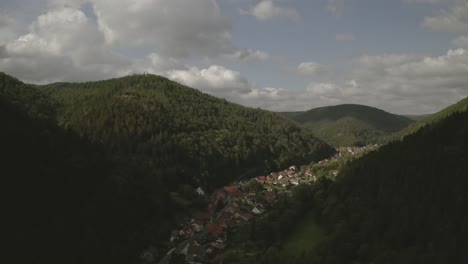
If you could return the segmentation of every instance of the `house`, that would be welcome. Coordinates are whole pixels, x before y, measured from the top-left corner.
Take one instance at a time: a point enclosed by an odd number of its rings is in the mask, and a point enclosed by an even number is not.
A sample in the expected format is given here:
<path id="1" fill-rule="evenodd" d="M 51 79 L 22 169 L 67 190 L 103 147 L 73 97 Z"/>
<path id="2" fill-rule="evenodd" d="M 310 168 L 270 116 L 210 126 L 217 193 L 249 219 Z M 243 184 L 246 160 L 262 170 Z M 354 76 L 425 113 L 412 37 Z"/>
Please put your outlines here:
<path id="1" fill-rule="evenodd" d="M 264 176 L 259 176 L 256 178 L 257 182 L 259 182 L 260 184 L 264 184 L 266 180 L 266 177 Z"/>
<path id="2" fill-rule="evenodd" d="M 222 235 L 223 231 L 224 230 L 222 226 L 217 225 L 213 224 L 210 224 L 207 229 L 209 235 L 214 238 L 217 238 Z"/>
<path id="3" fill-rule="evenodd" d="M 239 217 L 245 221 L 248 221 L 253 217 L 252 214 L 248 213 L 243 213 L 239 214 Z"/>
<path id="4" fill-rule="evenodd" d="M 210 212 L 218 211 L 226 205 L 226 201 L 228 197 L 228 193 L 223 189 L 219 189 L 212 194 L 210 201 L 208 205 L 208 208 Z"/>
<path id="5" fill-rule="evenodd" d="M 212 196 L 212 200 L 226 200 L 227 198 L 227 193 L 222 189 L 218 190 L 216 190 L 213 194 Z"/>
<path id="6" fill-rule="evenodd" d="M 224 243 L 220 242 L 212 242 L 208 245 L 211 247 L 219 250 L 223 250 L 226 246 Z"/>
<path id="7" fill-rule="evenodd" d="M 236 187 L 234 186 L 225 186 L 224 189 L 228 194 L 232 196 L 238 198 L 242 196 L 242 192 Z"/>
<path id="8" fill-rule="evenodd" d="M 177 230 L 173 230 L 171 233 L 170 242 L 174 242 L 179 236 L 179 231 Z"/>
<path id="9" fill-rule="evenodd" d="M 279 177 L 279 173 L 275 172 L 272 172 L 271 175 L 274 179 L 277 179 Z"/>
<path id="10" fill-rule="evenodd" d="M 288 178 L 283 178 L 278 180 L 278 184 L 282 185 L 283 187 L 287 187 L 285 186 L 289 185 L 290 181 Z"/>
<path id="11" fill-rule="evenodd" d="M 256 207 L 255 206 L 252 210 L 253 213 L 258 215 L 259 214 L 263 213 L 262 212 L 261 210 Z"/>
<path id="12" fill-rule="evenodd" d="M 198 187 L 196 190 L 197 194 L 201 196 L 204 196 L 205 194 L 205 193 L 201 187 Z"/>
<path id="13" fill-rule="evenodd" d="M 295 179 L 291 179 L 290 182 L 292 184 L 297 186 L 298 184 L 299 186 L 299 180 Z"/>
<path id="14" fill-rule="evenodd" d="M 296 171 L 297 169 L 298 168 L 294 165 L 293 165 L 289 167 L 289 170 L 292 171 Z"/>
<path id="15" fill-rule="evenodd" d="M 225 217 L 224 216 L 220 216 L 217 220 L 217 223 L 218 225 L 224 227 L 222 228 L 227 228 L 228 226 L 226 222 L 227 222 Z"/>
<path id="16" fill-rule="evenodd" d="M 208 213 L 200 212 L 198 212 L 194 214 L 194 219 L 197 221 L 203 222 L 207 222 L 211 220 L 211 215 Z"/>
<path id="17" fill-rule="evenodd" d="M 199 232 L 203 229 L 203 225 L 199 225 L 198 223 L 193 223 L 192 225 L 193 229 L 195 232 Z"/>
<path id="18" fill-rule="evenodd" d="M 233 204 L 228 205 L 225 209 L 224 211 L 229 213 L 234 214 L 238 212 L 239 210 L 239 208 L 237 204 L 235 203 L 231 203 Z"/>

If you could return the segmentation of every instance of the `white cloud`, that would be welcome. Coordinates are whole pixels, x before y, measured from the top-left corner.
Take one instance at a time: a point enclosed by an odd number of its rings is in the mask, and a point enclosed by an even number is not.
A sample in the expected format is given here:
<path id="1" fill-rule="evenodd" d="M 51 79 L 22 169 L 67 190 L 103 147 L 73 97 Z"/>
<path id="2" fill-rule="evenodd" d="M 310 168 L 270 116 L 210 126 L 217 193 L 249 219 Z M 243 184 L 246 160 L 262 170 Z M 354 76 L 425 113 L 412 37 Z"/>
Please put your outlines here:
<path id="1" fill-rule="evenodd" d="M 100 33 L 80 10 L 68 8 L 62 8 L 53 10 L 40 16 L 32 24 L 28 33 L 6 44 L 0 61 L 0 66 L 4 71 L 13 73 L 17 77 L 27 81 L 40 82 L 67 80 L 84 80 L 99 79 L 118 75 L 121 67 L 128 63 L 125 59 L 112 53 L 105 45 L 104 39 Z"/>
<path id="2" fill-rule="evenodd" d="M 90 0 L 93 4 L 98 21 L 99 27 L 105 34 L 107 42 L 120 46 L 145 46 L 156 47 L 158 53 L 168 57 L 187 57 L 196 55 L 203 56 L 212 56 L 224 53 L 231 49 L 230 23 L 226 18 L 222 17 L 216 1 L 210 0 L 187 1 L 183 0 L 137 0 L 133 1 L 123 0 Z"/>
<path id="3" fill-rule="evenodd" d="M 238 94 L 244 94 L 252 92 L 253 85 L 238 72 L 226 68 L 218 65 L 212 65 L 209 67 L 204 69 L 200 69 L 196 67 L 192 67 L 187 70 L 178 70 L 170 71 L 166 74 L 169 78 L 192 87 L 211 93 L 215 95 L 224 97 L 231 93 Z"/>
<path id="4" fill-rule="evenodd" d="M 452 41 L 452 43 L 456 46 L 460 48 L 468 48 L 468 36 L 461 36 L 457 38 Z"/>
<path id="5" fill-rule="evenodd" d="M 299 64 L 297 68 L 298 73 L 305 75 L 315 76 L 317 75 L 326 74 L 329 70 L 328 66 L 314 62 L 305 62 L 300 64 Z"/>
<path id="6" fill-rule="evenodd" d="M 353 103 L 368 105 L 380 108 L 394 113 L 405 114 L 416 114 L 433 113 L 463 98 L 468 95 L 468 51 L 463 49 L 448 50 L 444 56 L 424 56 L 409 54 L 389 54 L 378 56 L 363 55 L 355 59 L 350 66 L 353 70 L 338 78 L 321 83 L 311 83 L 302 89 L 290 90 L 280 89 L 276 97 L 260 96 L 249 98 L 244 98 L 241 102 L 245 104 L 258 106 L 277 111 L 305 110 L 320 106 Z"/>
<path id="7" fill-rule="evenodd" d="M 336 40 L 339 41 L 353 41 L 355 40 L 355 36 L 352 34 L 337 34 L 335 37 Z"/>
<path id="8" fill-rule="evenodd" d="M 454 5 L 450 10 L 441 10 L 439 15 L 429 17 L 425 17 L 423 25 L 434 30 L 443 31 L 453 31 L 451 32 L 460 31 L 468 31 L 468 2 L 464 1 L 457 1 Z"/>
<path id="9" fill-rule="evenodd" d="M 249 11 L 241 11 L 242 14 L 249 14 L 254 16 L 257 20 L 261 21 L 265 21 L 270 20 L 277 17 L 286 17 L 292 20 L 297 20 L 299 17 L 298 11 L 293 8 L 280 7 L 276 5 L 274 1 L 262 0 Z"/>

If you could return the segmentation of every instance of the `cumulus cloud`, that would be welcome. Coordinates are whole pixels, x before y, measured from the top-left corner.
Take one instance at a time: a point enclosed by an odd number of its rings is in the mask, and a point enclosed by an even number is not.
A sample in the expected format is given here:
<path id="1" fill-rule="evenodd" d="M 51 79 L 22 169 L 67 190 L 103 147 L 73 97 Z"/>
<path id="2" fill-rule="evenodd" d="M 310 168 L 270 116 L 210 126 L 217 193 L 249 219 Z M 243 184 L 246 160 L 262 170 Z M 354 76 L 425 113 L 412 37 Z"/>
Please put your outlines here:
<path id="1" fill-rule="evenodd" d="M 241 11 L 242 14 L 249 14 L 253 16 L 260 21 L 265 21 L 270 20 L 277 17 L 284 17 L 288 18 L 292 20 L 297 20 L 299 17 L 298 11 L 293 8 L 280 7 L 273 1 L 269 1 L 263 0 L 253 7 L 248 11 Z"/>
<path id="2" fill-rule="evenodd" d="M 51 11 L 38 17 L 36 21 L 30 26 L 30 32 L 8 43 L 4 47 L 3 55 L 0 61 L 0 66 L 7 72 L 11 72 L 22 79 L 34 82 L 40 82 L 64 80 L 98 79 L 113 76 L 119 73 L 119 67 L 128 63 L 122 58 L 114 54 L 105 47 L 104 39 L 100 33 L 80 10 L 68 8 L 64 8 Z"/>
<path id="3" fill-rule="evenodd" d="M 299 64 L 297 68 L 298 73 L 304 75 L 315 76 L 323 74 L 325 74 L 329 71 L 329 67 L 325 65 L 319 63 L 313 62 L 304 62 L 300 64 Z"/>
<path id="4" fill-rule="evenodd" d="M 335 90 L 329 90 L 329 95 L 339 100 L 341 95 L 348 100 L 365 104 L 374 104 L 379 107 L 387 105 L 387 110 L 398 113 L 406 112 L 415 113 L 433 112 L 460 99 L 467 94 L 468 90 L 466 86 L 468 79 L 468 53 L 465 49 L 448 50 L 445 55 L 433 57 L 406 54 L 375 56 L 362 56 L 356 59 L 353 66 L 355 70 L 348 76 L 349 80 L 336 81 L 335 85 L 339 87 L 340 93 Z"/>
<path id="5" fill-rule="evenodd" d="M 221 14 L 216 1 L 210 0 L 189 1 L 181 0 L 138 0 L 129 2 L 122 0 L 44 0 L 43 5 L 49 7 L 49 11 L 37 17 L 30 25 L 27 33 L 18 37 L 13 34 L 14 20 L 9 16 L 0 13 L 0 69 L 26 81 L 37 83 L 56 81 L 70 81 L 93 80 L 119 76 L 131 73 L 140 73 L 144 72 L 165 75 L 171 70 L 186 70 L 192 68 L 181 61 L 196 56 L 204 58 L 227 58 L 231 60 L 245 62 L 264 61 L 273 57 L 265 51 L 249 49 L 240 49 L 233 46 L 230 39 L 230 24 Z M 148 50 L 148 54 L 140 58 L 123 55 L 116 50 L 137 50 L 139 49 Z M 86 14 L 80 9 L 87 2 L 95 14 Z"/>
<path id="6" fill-rule="evenodd" d="M 252 92 L 249 97 L 242 98 L 241 103 L 248 105 L 254 105 L 277 111 L 305 110 L 316 107 L 346 103 L 355 103 L 375 106 L 394 113 L 405 114 L 416 114 L 433 113 L 465 97 L 468 93 L 468 51 L 463 49 L 449 50 L 446 54 L 439 56 L 425 56 L 410 54 L 390 54 L 375 56 L 365 55 L 355 58 L 350 66 L 353 70 L 337 78 L 324 82 L 313 82 L 301 89 L 277 89 L 274 97 L 256 95 Z"/>
<path id="7" fill-rule="evenodd" d="M 219 96 L 224 96 L 228 93 L 241 94 L 245 94 L 252 91 L 253 84 L 252 84 L 238 72 L 226 68 L 218 65 L 212 65 L 209 67 L 204 69 L 200 69 L 196 67 L 192 67 L 187 70 L 179 70 L 169 71 L 167 74 L 168 77 L 179 82 Z"/>
<path id="8" fill-rule="evenodd" d="M 212 56 L 224 53 L 230 48 L 231 35 L 230 31 L 231 27 L 229 21 L 221 15 L 216 1 L 208 0 L 189 1 L 183 0 L 156 0 L 152 1 L 142 0 L 137 1 L 117 0 L 91 0 L 97 17 L 100 30 L 104 33 L 108 43 L 121 46 L 146 46 L 157 47 L 158 53 L 171 57 L 187 57 L 195 55 L 206 56 Z"/>
<path id="9" fill-rule="evenodd" d="M 456 1 L 453 7 L 449 10 L 441 10 L 439 14 L 435 16 L 427 17 L 424 20 L 423 25 L 434 30 L 443 31 L 450 31 L 454 32 L 459 31 L 468 31 L 468 2 L 464 1 Z"/>

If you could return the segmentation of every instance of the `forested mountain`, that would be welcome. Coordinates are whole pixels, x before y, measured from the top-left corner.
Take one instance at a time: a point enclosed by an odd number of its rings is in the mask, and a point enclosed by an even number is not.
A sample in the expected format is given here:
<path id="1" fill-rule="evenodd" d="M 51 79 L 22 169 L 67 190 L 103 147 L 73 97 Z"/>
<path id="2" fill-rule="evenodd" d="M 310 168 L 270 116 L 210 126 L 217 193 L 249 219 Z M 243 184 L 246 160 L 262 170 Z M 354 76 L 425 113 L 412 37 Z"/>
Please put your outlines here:
<path id="1" fill-rule="evenodd" d="M 174 206 L 164 186 L 155 187 L 149 184 L 154 181 L 147 172 L 129 163 L 117 163 L 105 155 L 104 147 L 89 142 L 70 130 L 65 130 L 57 125 L 55 120 L 57 103 L 39 90 L 4 74 L 0 74 L 0 119 L 3 125 L 0 131 L 0 155 L 2 190 L 6 207 L 2 234 L 7 244 L 6 254 L 2 257 L 12 263 L 132 263 L 143 247 L 165 235 L 174 218 Z"/>
<path id="2" fill-rule="evenodd" d="M 316 252 L 308 257 L 304 256 L 297 263 L 461 263 L 468 263 L 468 214 L 466 208 L 468 204 L 468 195 L 466 191 L 468 187 L 468 113 L 465 100 L 437 114 L 416 131 L 400 140 L 395 140 L 345 166 L 334 183 L 324 184 L 322 190 L 317 192 L 313 199 L 314 209 L 322 226 L 328 230 L 327 238 L 323 240 Z"/>
<path id="3" fill-rule="evenodd" d="M 169 231 L 180 218 L 198 208 L 194 195 L 194 187 L 214 188 L 240 176 L 246 177 L 260 172 L 290 165 L 296 162 L 304 163 L 323 158 L 334 152 L 332 148 L 289 121 L 274 113 L 242 107 L 208 95 L 157 76 L 139 75 L 105 81 L 76 84 L 58 83 L 45 86 L 27 85 L 5 74 L 0 74 L 0 117 L 5 125 L 1 132 L 2 177 L 7 198 L 6 237 L 9 242 L 9 253 L 20 263 L 136 263 L 142 250 L 150 246 L 157 248 L 169 238 Z"/>
<path id="4" fill-rule="evenodd" d="M 362 105 L 345 104 L 345 105 L 330 106 L 317 108 L 303 112 L 285 112 L 280 114 L 295 121 L 313 132 L 319 137 L 328 143 L 337 146 L 363 145 L 383 142 L 385 137 L 390 134 L 398 131 L 415 122 L 407 117 L 392 114 L 376 108 Z"/>
<path id="5" fill-rule="evenodd" d="M 97 143 L 101 143 L 116 157 L 135 160 L 163 179 L 163 184 L 173 184 L 183 182 L 210 188 L 220 185 L 240 175 L 251 176 L 284 167 L 294 163 L 307 163 L 330 154 L 333 150 L 327 145 L 306 132 L 294 124 L 272 112 L 248 108 L 213 97 L 191 88 L 180 85 L 165 78 L 152 75 L 137 75 L 106 81 L 76 84 L 66 83 L 58 83 L 39 88 L 61 103 L 58 118 L 60 126 L 71 129 Z"/>

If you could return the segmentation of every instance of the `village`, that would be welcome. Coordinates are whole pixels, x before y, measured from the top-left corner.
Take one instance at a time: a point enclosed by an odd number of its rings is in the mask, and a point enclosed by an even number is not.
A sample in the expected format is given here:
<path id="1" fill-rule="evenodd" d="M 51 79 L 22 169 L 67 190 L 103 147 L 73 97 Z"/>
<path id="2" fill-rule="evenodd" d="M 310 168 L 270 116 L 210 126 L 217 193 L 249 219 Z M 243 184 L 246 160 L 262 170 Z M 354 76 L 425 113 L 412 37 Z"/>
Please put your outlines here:
<path id="1" fill-rule="evenodd" d="M 228 233 L 254 218 L 266 214 L 279 196 L 289 194 L 292 188 L 299 185 L 310 185 L 317 181 L 320 176 L 315 174 L 310 167 L 302 170 L 294 165 L 280 172 L 273 172 L 265 176 L 259 176 L 248 181 L 237 181 L 216 190 L 208 196 L 200 186 L 196 191 L 199 195 L 204 197 L 208 202 L 207 210 L 203 212 L 197 212 L 187 222 L 180 224 L 179 228 L 172 231 L 169 240 L 171 248 L 159 263 L 163 264 L 178 263 L 222 263 L 224 250 L 228 245 Z M 337 162 L 345 157 L 350 157 L 365 153 L 378 147 L 377 145 L 361 147 L 345 147 L 337 148 L 336 154 L 328 159 L 322 160 L 315 164 L 325 165 Z M 151 252 L 144 252 L 142 257 L 148 263 L 152 262 Z M 339 173 L 334 169 L 327 172 L 328 176 L 333 177 Z"/>

